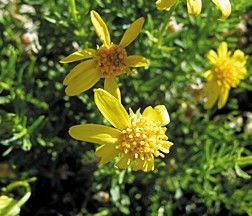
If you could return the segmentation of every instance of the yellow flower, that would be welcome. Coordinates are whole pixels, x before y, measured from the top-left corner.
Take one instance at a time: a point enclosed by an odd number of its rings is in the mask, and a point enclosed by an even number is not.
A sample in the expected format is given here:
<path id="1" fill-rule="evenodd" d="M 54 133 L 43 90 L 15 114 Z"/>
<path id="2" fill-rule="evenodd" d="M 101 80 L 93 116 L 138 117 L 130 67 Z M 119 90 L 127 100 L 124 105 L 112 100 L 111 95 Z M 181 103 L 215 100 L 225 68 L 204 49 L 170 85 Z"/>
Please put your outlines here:
<path id="1" fill-rule="evenodd" d="M 247 73 L 247 70 L 245 66 L 248 58 L 241 50 L 236 50 L 231 57 L 231 51 L 228 51 L 228 46 L 226 42 L 222 42 L 217 49 L 217 54 L 214 50 L 210 50 L 206 56 L 212 64 L 212 68 L 204 73 L 204 76 L 207 82 L 204 87 L 204 91 L 207 96 L 207 100 L 204 105 L 205 109 L 211 109 L 218 99 L 218 109 L 221 109 L 226 103 L 228 98 L 229 92 L 231 87 L 235 88 L 239 84 L 242 79 L 244 79 Z"/>
<path id="2" fill-rule="evenodd" d="M 109 31 L 105 23 L 98 13 L 94 11 L 91 11 L 91 20 L 97 34 L 103 44 L 98 50 L 92 49 L 90 48 L 75 52 L 64 58 L 59 62 L 63 63 L 67 63 L 81 60 L 85 60 L 74 67 L 64 79 L 63 84 L 67 86 L 65 90 L 67 95 L 72 96 L 79 94 L 93 87 L 101 78 L 105 78 L 104 88 L 118 99 L 120 100 L 120 92 L 114 77 L 124 73 L 131 74 L 135 73 L 128 68 L 131 67 L 140 67 L 148 64 L 148 60 L 146 58 L 137 55 L 127 56 L 125 48 L 136 39 L 142 28 L 144 21 L 142 17 L 133 22 L 129 28 L 127 29 L 118 45 L 111 43 Z"/>
<path id="3" fill-rule="evenodd" d="M 222 14 L 221 20 L 226 19 L 231 13 L 231 5 L 229 0 L 212 0 L 213 3 L 221 10 Z M 200 14 L 201 13 L 202 5 L 202 0 L 186 0 L 187 2 L 188 13 L 191 15 L 195 15 L 196 16 Z M 179 1 L 177 0 L 157 0 L 156 3 L 157 8 L 160 10 L 164 10 L 173 6 Z"/>
<path id="4" fill-rule="evenodd" d="M 74 138 L 83 141 L 96 143 L 101 145 L 96 150 L 95 155 L 100 158 L 100 163 L 104 164 L 114 159 L 118 154 L 120 157 L 119 161 L 116 163 L 116 167 L 120 169 L 127 169 L 131 162 L 133 163 L 133 170 L 142 170 L 146 172 L 154 170 L 154 157 L 164 157 L 164 153 L 169 153 L 169 149 L 173 144 L 167 140 L 169 139 L 165 134 L 166 130 L 163 126 L 168 124 L 170 120 L 165 106 L 159 105 L 153 108 L 150 106 L 145 109 L 141 115 L 140 110 L 138 110 L 135 114 L 130 108 L 129 115 L 121 103 L 113 96 L 103 89 L 96 89 L 94 95 L 95 102 L 98 108 L 103 115 L 114 127 L 94 124 L 85 124 L 73 126 L 69 129 L 69 134 Z"/>

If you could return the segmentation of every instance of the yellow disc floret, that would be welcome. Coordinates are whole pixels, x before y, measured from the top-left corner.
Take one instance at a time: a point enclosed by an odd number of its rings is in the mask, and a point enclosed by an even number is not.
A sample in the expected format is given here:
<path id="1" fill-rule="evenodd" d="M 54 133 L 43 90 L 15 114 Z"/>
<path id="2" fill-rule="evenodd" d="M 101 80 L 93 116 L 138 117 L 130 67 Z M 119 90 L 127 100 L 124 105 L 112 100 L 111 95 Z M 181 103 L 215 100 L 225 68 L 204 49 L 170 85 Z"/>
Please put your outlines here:
<path id="1" fill-rule="evenodd" d="M 220 85 L 235 87 L 240 83 L 240 79 L 244 78 L 243 77 L 242 71 L 240 65 L 235 62 L 230 58 L 226 58 L 224 59 L 220 59 L 216 64 L 213 69 L 213 72 L 217 80 L 217 83 Z"/>
<path id="2" fill-rule="evenodd" d="M 132 119 L 131 126 L 123 130 L 122 131 L 122 141 L 116 147 L 116 149 L 121 150 L 122 154 L 124 154 L 131 158 L 139 159 L 144 160 L 149 158 L 153 158 L 153 154 L 156 157 L 160 156 L 163 157 L 165 156 L 159 151 L 162 146 L 163 139 L 168 139 L 165 133 L 166 129 L 165 127 L 161 127 L 159 123 L 153 123 L 147 122 L 145 118 L 141 116 L 141 117 L 137 119 Z"/>
<path id="3" fill-rule="evenodd" d="M 101 47 L 97 53 L 97 62 L 99 71 L 102 73 L 105 78 L 109 78 L 113 76 L 118 76 L 125 72 L 126 68 L 127 68 L 125 64 L 124 65 L 124 61 L 127 56 L 125 50 L 116 45 L 112 44 L 112 45 L 108 47 L 104 46 Z"/>

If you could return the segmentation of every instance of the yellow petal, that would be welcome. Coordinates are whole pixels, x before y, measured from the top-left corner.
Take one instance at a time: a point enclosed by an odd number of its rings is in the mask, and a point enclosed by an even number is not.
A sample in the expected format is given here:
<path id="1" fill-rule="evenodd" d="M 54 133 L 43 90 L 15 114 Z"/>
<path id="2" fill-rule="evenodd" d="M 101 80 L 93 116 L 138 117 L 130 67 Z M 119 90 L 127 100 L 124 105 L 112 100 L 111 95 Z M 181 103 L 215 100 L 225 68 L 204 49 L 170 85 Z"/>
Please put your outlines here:
<path id="1" fill-rule="evenodd" d="M 222 58 L 227 56 L 228 54 L 228 46 L 226 42 L 221 42 L 217 49 L 219 57 Z"/>
<path id="2" fill-rule="evenodd" d="M 237 51 L 236 49 L 232 57 L 232 59 L 234 59 L 236 61 L 241 62 L 245 61 L 246 64 L 246 61 L 248 57 L 249 56 L 245 56 L 244 52 L 238 49 Z"/>
<path id="3" fill-rule="evenodd" d="M 131 161 L 131 159 L 127 156 L 122 157 L 118 162 L 117 162 L 115 166 L 120 169 L 127 169 Z"/>
<path id="4" fill-rule="evenodd" d="M 74 138 L 75 139 L 88 142 L 94 143 L 102 145 L 107 144 L 116 144 L 119 140 L 122 134 L 120 131 L 114 128 L 102 125 L 90 124 L 84 124 L 80 125 L 77 125 L 70 127 L 69 132 L 70 136 Z"/>
<path id="5" fill-rule="evenodd" d="M 133 22 L 130 26 L 126 31 L 123 36 L 119 44 L 119 46 L 123 48 L 127 46 L 134 41 L 141 31 L 144 21 L 144 18 L 142 17 Z"/>
<path id="6" fill-rule="evenodd" d="M 149 160 L 145 160 L 143 165 L 142 170 L 145 172 L 153 171 L 154 169 L 154 159 L 152 158 L 147 159 Z"/>
<path id="7" fill-rule="evenodd" d="M 162 10 L 164 10 L 173 6 L 179 1 L 177 0 L 159 0 L 155 2 L 157 9 Z"/>
<path id="8" fill-rule="evenodd" d="M 224 87 L 222 87 L 220 91 L 220 94 L 218 102 L 218 109 L 222 109 L 226 103 L 228 98 L 229 93 L 229 89 Z"/>
<path id="9" fill-rule="evenodd" d="M 222 18 L 221 16 L 220 20 L 223 20 L 227 18 L 231 13 L 231 5 L 229 0 L 212 0 L 213 3 L 217 5 L 217 7 L 221 10 L 222 14 Z"/>
<path id="10" fill-rule="evenodd" d="M 63 84 L 66 85 L 67 85 L 74 79 L 82 73 L 85 74 L 85 72 L 91 69 L 96 67 L 96 61 L 92 59 L 88 60 L 87 60 L 79 64 L 72 69 L 68 74 L 63 81 Z"/>
<path id="11" fill-rule="evenodd" d="M 101 41 L 105 46 L 109 46 L 111 42 L 110 35 L 107 26 L 103 20 L 100 16 L 96 11 L 92 10 L 90 14 L 91 14 L 91 20 L 97 34 Z"/>
<path id="12" fill-rule="evenodd" d="M 212 64 L 215 64 L 216 63 L 218 59 L 218 55 L 217 54 L 214 50 L 210 50 L 206 55 L 206 56 Z"/>
<path id="13" fill-rule="evenodd" d="M 100 157 L 100 159 L 99 163 L 104 164 L 105 164 L 114 159 L 120 152 L 120 151 L 116 149 L 116 145 L 112 144 L 106 144 L 101 146 L 96 149 L 95 154 L 99 159 Z"/>
<path id="14" fill-rule="evenodd" d="M 133 169 L 134 171 L 143 170 L 144 160 L 139 159 L 135 159 L 134 162 Z"/>
<path id="15" fill-rule="evenodd" d="M 65 91 L 68 96 L 72 96 L 77 95 L 83 92 L 84 92 L 92 87 L 99 81 L 100 77 L 100 73 L 98 70 L 94 69 L 89 69 L 91 70 L 85 71 L 85 73 L 80 75 L 71 81 L 65 90 Z"/>
<path id="16" fill-rule="evenodd" d="M 201 13 L 202 5 L 202 1 L 200 0 L 187 0 L 187 4 L 188 14 L 196 16 L 200 14 Z"/>
<path id="17" fill-rule="evenodd" d="M 204 78 L 208 81 L 209 81 L 213 78 L 213 74 L 212 70 L 207 70 L 204 74 Z"/>
<path id="18" fill-rule="evenodd" d="M 104 85 L 104 89 L 112 95 L 120 102 L 121 102 L 121 93 L 116 81 L 114 77 L 110 77 L 112 78 L 105 78 Z"/>
<path id="19" fill-rule="evenodd" d="M 165 106 L 163 105 L 157 105 L 157 106 L 153 108 L 150 106 L 146 108 L 145 109 L 143 112 L 143 116 L 148 120 L 146 121 L 153 122 L 160 122 L 161 124 L 161 126 L 166 125 L 170 122 L 170 120 L 168 112 Z"/>
<path id="20" fill-rule="evenodd" d="M 114 127 L 119 129 L 122 130 L 126 128 L 130 125 L 130 120 L 127 112 L 121 103 L 113 96 L 106 91 L 102 89 L 95 89 L 94 92 L 94 99 L 97 106 L 100 111 L 103 115 Z"/>
<path id="21" fill-rule="evenodd" d="M 146 58 L 142 56 L 132 55 L 133 56 L 128 56 L 124 61 L 125 64 L 130 67 L 139 67 L 146 66 L 149 62 L 147 58 L 146 60 Z"/>
<path id="22" fill-rule="evenodd" d="M 168 141 L 162 141 L 162 144 L 159 148 L 162 152 L 166 153 L 170 153 L 169 152 L 170 147 L 174 144 L 172 142 Z"/>
<path id="23" fill-rule="evenodd" d="M 60 59 L 60 63 L 66 63 L 82 60 L 90 58 L 92 58 L 96 55 L 97 51 L 93 49 L 89 48 L 88 49 L 80 50 L 82 51 L 77 51 L 69 55 L 61 60 Z"/>
<path id="24" fill-rule="evenodd" d="M 205 93 L 206 91 L 207 96 L 207 100 L 204 105 L 204 108 L 207 109 L 211 109 L 215 103 L 219 96 L 220 91 L 220 87 L 217 85 L 216 81 L 212 81 L 212 82 L 207 83 L 204 88 Z"/>

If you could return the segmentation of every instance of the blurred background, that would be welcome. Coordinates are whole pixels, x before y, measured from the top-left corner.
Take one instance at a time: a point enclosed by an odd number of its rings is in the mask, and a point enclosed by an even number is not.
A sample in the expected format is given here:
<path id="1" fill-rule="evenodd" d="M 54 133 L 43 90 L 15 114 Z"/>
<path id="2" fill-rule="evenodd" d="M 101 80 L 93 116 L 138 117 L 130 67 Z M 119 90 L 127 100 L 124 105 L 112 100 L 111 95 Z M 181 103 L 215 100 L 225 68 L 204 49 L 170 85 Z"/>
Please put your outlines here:
<path id="1" fill-rule="evenodd" d="M 0 210 L 1 215 L 41 216 L 63 216 L 148 215 L 152 216 L 179 215 L 252 215 L 252 186 L 251 182 L 252 168 L 252 77 L 251 56 L 247 62 L 248 74 L 238 87 L 231 90 L 227 105 L 218 111 L 216 104 L 212 110 L 204 111 L 202 89 L 205 83 L 203 75 L 211 66 L 205 56 L 210 49 L 216 50 L 221 41 L 226 41 L 231 51 L 240 49 L 248 55 L 252 55 L 252 2 L 245 0 L 231 0 L 232 10 L 231 16 L 223 21 L 218 20 L 222 14 L 210 0 L 203 0 L 203 9 L 198 17 L 188 16 L 185 0 L 180 0 L 174 9 L 170 21 L 168 11 L 157 11 L 155 1 L 133 0 L 96 0 L 92 1 L 80 0 L 1 0 L 0 5 Z M 129 76 L 124 75 L 120 76 L 119 83 L 122 94 L 122 102 L 126 109 L 141 110 L 150 105 L 165 104 L 171 119 L 167 132 L 170 141 L 174 143 L 169 154 L 163 159 L 155 158 L 155 171 L 148 173 L 114 169 L 114 161 L 104 165 L 99 165 L 94 155 L 95 144 L 76 141 L 67 134 L 70 126 L 83 123 L 107 124 L 93 102 L 93 89 L 74 97 L 66 97 L 62 82 L 67 73 L 79 62 L 61 65 L 59 60 L 77 50 L 96 47 L 101 44 L 91 24 L 90 10 L 96 10 L 107 24 L 113 42 L 118 44 L 124 32 L 133 21 L 141 16 L 145 18 L 145 23 L 142 31 L 138 37 L 127 49 L 128 54 L 139 54 L 151 60 L 148 67 L 138 69 L 138 74 Z M 94 88 L 102 87 L 103 82 L 98 82 Z"/>

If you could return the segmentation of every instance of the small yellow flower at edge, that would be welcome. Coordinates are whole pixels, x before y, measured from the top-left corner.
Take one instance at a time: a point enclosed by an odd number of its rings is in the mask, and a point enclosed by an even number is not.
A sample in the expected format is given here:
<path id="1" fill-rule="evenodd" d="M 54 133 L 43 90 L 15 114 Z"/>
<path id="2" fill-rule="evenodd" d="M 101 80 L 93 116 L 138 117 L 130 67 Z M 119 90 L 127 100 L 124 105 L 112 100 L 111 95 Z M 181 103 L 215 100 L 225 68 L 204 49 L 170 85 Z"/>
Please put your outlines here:
<path id="1" fill-rule="evenodd" d="M 124 73 L 131 74 L 135 73 L 128 68 L 131 67 L 141 67 L 148 64 L 148 60 L 141 56 L 136 55 L 128 56 L 124 48 L 134 41 L 141 31 L 144 21 L 142 17 L 133 22 L 129 28 L 127 29 L 118 45 L 111 43 L 109 31 L 105 23 L 98 13 L 94 11 L 91 11 L 91 20 L 97 34 L 103 44 L 98 50 L 92 49 L 90 48 L 75 52 L 64 58 L 59 62 L 63 63 L 67 63 L 81 60 L 85 60 L 73 68 L 65 78 L 63 84 L 67 86 L 65 90 L 66 94 L 70 96 L 78 95 L 94 86 L 101 78 L 105 78 L 104 89 L 111 93 L 113 95 L 120 101 L 120 91 L 115 80 L 115 76 L 118 76 Z"/>
<path id="2" fill-rule="evenodd" d="M 104 164 L 112 160 L 119 155 L 120 160 L 116 163 L 116 167 L 120 169 L 127 169 L 129 165 L 133 165 L 133 170 L 142 170 L 146 172 L 154 170 L 154 157 L 164 157 L 164 153 L 169 153 L 169 150 L 173 143 L 169 142 L 168 138 L 165 134 L 166 130 L 166 126 L 170 121 L 169 116 L 165 106 L 159 105 L 153 108 L 150 106 L 145 109 L 141 115 L 140 110 L 135 113 L 130 109 L 129 115 L 121 103 L 113 96 L 103 89 L 96 89 L 94 95 L 95 102 L 98 108 L 103 115 L 114 127 L 95 124 L 85 124 L 73 126 L 69 129 L 69 134 L 75 139 L 83 141 L 96 143 L 100 145 L 95 151 L 95 155 L 100 159 L 100 163 Z"/>
<path id="3" fill-rule="evenodd" d="M 228 46 L 226 42 L 222 42 L 219 46 L 216 53 L 214 50 L 210 50 L 206 56 L 212 64 L 212 68 L 204 73 L 204 76 L 207 82 L 203 89 L 207 97 L 207 99 L 204 105 L 204 109 L 211 109 L 214 105 L 218 99 L 218 109 L 220 109 L 226 104 L 231 87 L 233 88 L 237 87 L 240 81 L 244 79 L 247 73 L 246 64 L 248 57 L 240 50 L 236 50 L 231 57 L 231 51 L 228 51 Z"/>
<path id="4" fill-rule="evenodd" d="M 219 20 L 223 20 L 227 18 L 231 13 L 231 7 L 230 0 L 212 0 L 213 3 L 221 10 L 222 16 Z M 197 16 L 198 15 L 201 13 L 202 5 L 202 0 L 186 0 L 187 2 L 188 14 Z M 157 9 L 162 10 L 164 10 L 173 6 L 179 1 L 177 0 L 157 0 L 156 3 L 156 5 Z"/>

